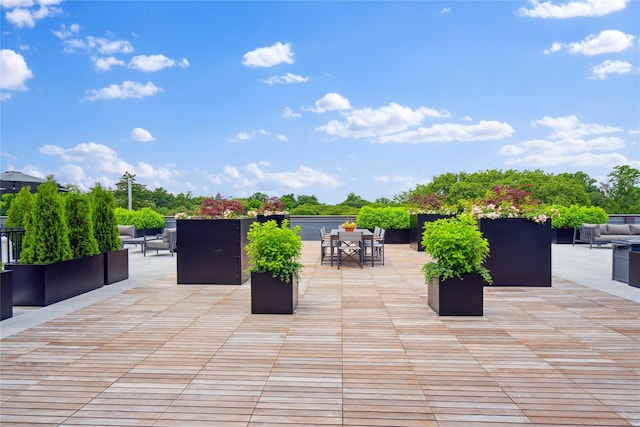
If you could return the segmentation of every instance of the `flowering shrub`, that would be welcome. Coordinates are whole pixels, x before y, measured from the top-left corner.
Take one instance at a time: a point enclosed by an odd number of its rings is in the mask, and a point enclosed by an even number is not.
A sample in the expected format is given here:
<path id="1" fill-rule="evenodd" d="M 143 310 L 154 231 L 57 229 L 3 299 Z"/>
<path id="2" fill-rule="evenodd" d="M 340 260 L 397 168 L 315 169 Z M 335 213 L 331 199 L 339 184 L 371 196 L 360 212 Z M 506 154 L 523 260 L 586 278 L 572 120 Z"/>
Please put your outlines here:
<path id="1" fill-rule="evenodd" d="M 479 219 L 484 218 L 488 219 L 509 218 L 526 218 L 541 224 L 545 223 L 547 220 L 559 215 L 558 210 L 549 208 L 539 200 L 531 197 L 531 192 L 522 187 L 532 188 L 531 184 L 518 188 L 503 186 L 497 186 L 481 200 L 472 204 L 464 211 L 474 217 Z"/>
<path id="2" fill-rule="evenodd" d="M 263 201 L 261 208 L 259 209 L 257 213 L 267 216 L 274 215 L 279 215 L 286 214 L 285 208 L 284 204 L 280 198 L 276 197 L 272 197 Z"/>
<path id="3" fill-rule="evenodd" d="M 411 207 L 409 210 L 409 214 L 433 214 L 452 215 L 458 212 L 456 206 L 448 206 L 445 204 L 446 198 L 443 196 L 439 196 L 434 193 L 427 194 L 429 195 L 415 194 L 409 198 L 409 203 Z"/>
<path id="4" fill-rule="evenodd" d="M 228 200 L 224 198 L 205 198 L 202 202 L 200 206 L 197 210 L 198 215 L 204 218 L 224 219 L 227 218 L 237 218 L 245 216 L 245 210 L 241 203 L 237 200 Z"/>

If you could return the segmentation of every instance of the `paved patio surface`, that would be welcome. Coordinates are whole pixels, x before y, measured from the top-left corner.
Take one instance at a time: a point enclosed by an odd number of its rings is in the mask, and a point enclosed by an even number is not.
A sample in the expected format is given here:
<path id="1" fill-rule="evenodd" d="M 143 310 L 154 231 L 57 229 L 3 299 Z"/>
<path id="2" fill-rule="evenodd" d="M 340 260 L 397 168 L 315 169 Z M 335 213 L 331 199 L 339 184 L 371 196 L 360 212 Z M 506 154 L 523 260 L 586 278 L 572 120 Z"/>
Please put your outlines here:
<path id="1" fill-rule="evenodd" d="M 250 285 L 176 285 L 175 259 L 166 254 L 143 257 L 138 251 L 130 253 L 131 279 L 49 307 L 16 309 L 16 317 L 0 322 L 0 425 L 203 426 L 466 426 L 583 425 L 618 426 L 640 425 L 640 290 L 610 280 L 611 250 L 553 246 L 553 284 L 552 288 L 485 287 L 484 317 L 439 317 L 427 306 L 427 291 L 419 267 L 427 258 L 405 245 L 387 245 L 385 266 L 337 268 L 319 264 L 319 242 L 305 242 L 303 261 L 306 267 L 300 289 L 300 302 L 294 315 L 250 315 Z"/>

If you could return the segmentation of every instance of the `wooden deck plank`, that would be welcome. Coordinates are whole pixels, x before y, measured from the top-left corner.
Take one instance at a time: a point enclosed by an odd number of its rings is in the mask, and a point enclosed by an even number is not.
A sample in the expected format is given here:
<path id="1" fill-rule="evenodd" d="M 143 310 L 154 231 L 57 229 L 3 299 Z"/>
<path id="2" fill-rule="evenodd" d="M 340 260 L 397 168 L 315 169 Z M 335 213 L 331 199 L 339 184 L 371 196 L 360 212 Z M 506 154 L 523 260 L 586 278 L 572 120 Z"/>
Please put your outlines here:
<path id="1" fill-rule="evenodd" d="M 0 343 L 0 425 L 236 426 L 411 426 L 640 425 L 640 304 L 554 277 L 553 288 L 485 288 L 485 315 L 479 318 L 439 317 L 427 305 L 427 290 L 419 268 L 426 256 L 403 245 L 387 245 L 385 265 L 337 268 L 319 264 L 318 242 L 304 242 L 303 262 L 306 266 L 300 286 L 300 303 L 294 316 L 250 314 L 250 286 L 175 285 L 175 277 L 164 277 L 3 339 Z"/>

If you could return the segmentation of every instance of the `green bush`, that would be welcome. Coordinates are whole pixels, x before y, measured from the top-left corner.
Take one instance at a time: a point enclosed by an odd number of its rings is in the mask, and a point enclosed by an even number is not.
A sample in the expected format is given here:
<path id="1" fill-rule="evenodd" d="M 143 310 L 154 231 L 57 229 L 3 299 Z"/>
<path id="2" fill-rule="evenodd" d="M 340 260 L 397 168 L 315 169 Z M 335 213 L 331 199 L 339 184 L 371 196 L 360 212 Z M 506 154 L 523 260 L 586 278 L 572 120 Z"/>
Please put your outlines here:
<path id="1" fill-rule="evenodd" d="M 484 281 L 489 284 L 493 283 L 488 270 L 482 265 L 489 255 L 489 243 L 479 230 L 475 219 L 466 215 L 456 217 L 441 219 L 431 222 L 425 223 L 422 244 L 426 252 L 433 260 L 423 265 L 421 269 L 428 284 L 432 284 L 435 277 L 443 280 L 453 277 L 461 278 L 463 273 L 475 273 L 481 275 Z"/>
<path id="2" fill-rule="evenodd" d="M 301 226 L 296 226 L 290 229 L 288 220 L 283 220 L 280 228 L 274 219 L 263 223 L 257 222 L 252 223 L 247 235 L 249 244 L 245 246 L 250 262 L 250 272 L 271 272 L 274 278 L 278 278 L 287 283 L 293 275 L 298 281 L 303 267 L 300 261 L 302 253 Z"/>
<path id="3" fill-rule="evenodd" d="M 69 241 L 69 233 L 65 218 L 65 212 L 61 198 L 58 192 L 58 185 L 51 179 L 39 185 L 32 209 L 30 222 L 27 223 L 21 256 L 21 264 L 49 264 L 74 258 Z"/>
<path id="4" fill-rule="evenodd" d="M 65 211 L 69 234 L 70 245 L 73 253 L 73 258 L 77 258 L 95 255 L 99 253 L 98 245 L 93 232 L 93 224 L 91 220 L 91 212 L 90 201 L 88 197 L 76 191 L 72 191 L 65 196 Z"/>
<path id="5" fill-rule="evenodd" d="M 139 210 L 130 210 L 122 208 L 116 208 L 115 213 L 118 225 L 134 225 L 137 230 L 143 229 L 160 228 L 164 227 L 165 223 L 165 219 L 163 215 L 156 212 L 150 208 L 143 208 Z"/>
<path id="6" fill-rule="evenodd" d="M 608 222 L 608 216 L 606 212 L 602 207 L 590 206 L 570 205 L 572 206 L 553 206 L 557 209 L 559 214 L 552 218 L 552 227 L 557 229 L 578 227 L 585 223 L 590 224 L 603 224 Z"/>
<path id="7" fill-rule="evenodd" d="M 31 212 L 34 202 L 35 197 L 30 191 L 30 187 L 22 187 L 22 188 L 13 200 L 8 210 L 5 226 L 10 227 L 24 227 L 30 219 Z"/>
<path id="8" fill-rule="evenodd" d="M 118 250 L 123 246 L 119 236 L 115 211 L 115 201 L 112 193 L 104 189 L 97 183 L 91 190 L 91 196 L 92 216 L 94 233 L 98 246 L 100 252 L 108 252 Z"/>
<path id="9" fill-rule="evenodd" d="M 386 229 L 408 229 L 410 226 L 410 218 L 407 209 L 403 207 L 378 207 L 364 206 L 359 211 L 356 218 L 356 222 L 359 228 L 373 229 L 377 226 Z"/>

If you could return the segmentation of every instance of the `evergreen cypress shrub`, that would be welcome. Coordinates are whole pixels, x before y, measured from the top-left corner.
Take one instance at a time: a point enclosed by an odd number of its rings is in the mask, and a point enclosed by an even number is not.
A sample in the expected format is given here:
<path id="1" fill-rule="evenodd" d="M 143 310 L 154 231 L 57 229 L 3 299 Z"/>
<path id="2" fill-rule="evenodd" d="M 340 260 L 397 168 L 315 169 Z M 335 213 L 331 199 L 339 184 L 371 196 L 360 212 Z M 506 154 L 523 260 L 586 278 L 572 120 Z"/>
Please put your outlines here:
<path id="1" fill-rule="evenodd" d="M 65 196 L 65 206 L 67 223 L 69 231 L 69 239 L 74 258 L 78 258 L 95 255 L 99 253 L 98 245 L 93 232 L 93 225 L 91 219 L 91 210 L 90 203 L 88 196 L 81 194 L 77 191 L 72 191 Z"/>
<path id="2" fill-rule="evenodd" d="M 91 190 L 93 230 L 98 246 L 100 252 L 106 252 L 118 250 L 123 246 L 119 236 L 115 211 L 115 201 L 112 193 L 101 187 L 100 184 L 96 184 Z"/>
<path id="3" fill-rule="evenodd" d="M 30 219 L 31 211 L 34 201 L 34 196 L 30 191 L 30 187 L 26 186 L 21 188 L 21 189 L 12 202 L 7 213 L 7 218 L 5 224 L 8 227 L 24 227 Z"/>
<path id="4" fill-rule="evenodd" d="M 30 223 L 27 222 L 21 258 L 21 264 L 49 264 L 72 259 L 73 255 L 70 245 L 68 229 L 65 217 L 65 212 L 61 197 L 58 193 L 58 185 L 50 178 L 39 186 L 31 212 Z"/>

